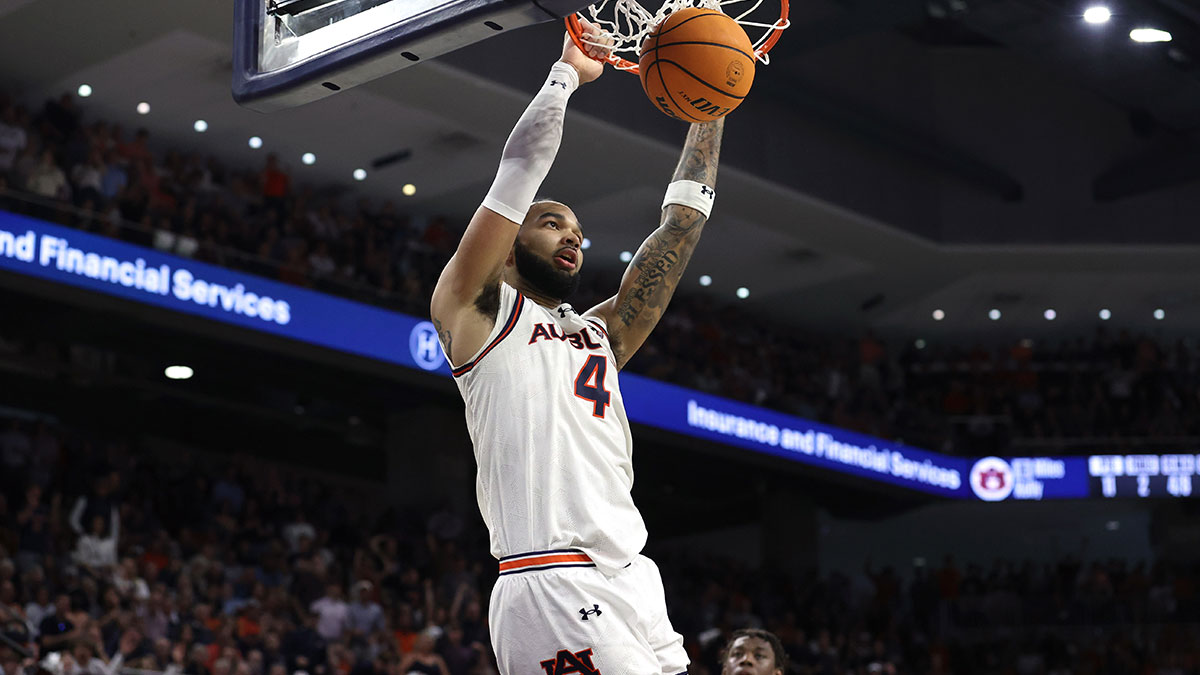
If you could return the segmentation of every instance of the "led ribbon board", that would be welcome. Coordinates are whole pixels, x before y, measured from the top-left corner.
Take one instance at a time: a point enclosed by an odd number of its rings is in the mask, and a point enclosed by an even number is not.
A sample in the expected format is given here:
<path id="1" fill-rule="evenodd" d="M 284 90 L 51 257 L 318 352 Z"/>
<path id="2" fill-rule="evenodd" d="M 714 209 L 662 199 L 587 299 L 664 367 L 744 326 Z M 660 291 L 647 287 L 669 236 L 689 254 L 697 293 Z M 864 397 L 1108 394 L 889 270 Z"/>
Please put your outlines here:
<path id="1" fill-rule="evenodd" d="M 812 466 L 950 498 L 995 501 L 1056 499 L 1190 497 L 1200 463 L 1200 455 L 1186 453 L 1057 457 L 957 457 L 914 448 L 627 373 L 619 379 L 631 422 L 795 461 Z M 0 211 L 0 269 L 206 318 L 360 356 L 449 376 L 451 372 L 429 321 L 138 246 Z"/>
<path id="2" fill-rule="evenodd" d="M 0 269 L 69 285 L 391 363 L 450 374 L 431 323 L 394 312 L 150 249 L 0 211 Z"/>

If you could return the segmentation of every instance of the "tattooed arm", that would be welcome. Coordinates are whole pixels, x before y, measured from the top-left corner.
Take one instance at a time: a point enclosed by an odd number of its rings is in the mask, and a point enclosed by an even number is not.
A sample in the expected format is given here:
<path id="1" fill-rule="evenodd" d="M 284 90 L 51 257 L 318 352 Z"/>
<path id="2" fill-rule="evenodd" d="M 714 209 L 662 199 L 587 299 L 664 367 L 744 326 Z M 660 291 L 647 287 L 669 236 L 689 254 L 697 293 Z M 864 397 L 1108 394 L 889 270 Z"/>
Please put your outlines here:
<path id="1" fill-rule="evenodd" d="M 624 274 L 618 293 L 590 310 L 586 314 L 598 315 L 606 321 L 618 368 L 622 368 L 645 341 L 662 316 L 699 241 L 706 218 L 703 213 L 683 205 L 669 205 L 664 209 L 660 225 L 643 243 Z M 672 180 L 692 180 L 714 188 L 724 122 L 723 118 L 712 122 L 693 124 Z"/>

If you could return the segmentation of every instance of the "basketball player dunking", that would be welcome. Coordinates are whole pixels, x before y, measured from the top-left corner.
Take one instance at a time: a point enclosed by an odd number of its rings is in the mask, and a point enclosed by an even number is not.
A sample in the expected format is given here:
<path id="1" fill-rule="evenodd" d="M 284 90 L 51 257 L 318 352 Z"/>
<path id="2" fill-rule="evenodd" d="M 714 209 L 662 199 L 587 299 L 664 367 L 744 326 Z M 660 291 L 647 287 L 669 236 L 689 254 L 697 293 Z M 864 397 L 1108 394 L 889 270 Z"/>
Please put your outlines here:
<path id="1" fill-rule="evenodd" d="M 654 563 L 639 553 L 648 538 L 644 522 L 632 499 L 632 439 L 616 376 L 657 325 L 698 242 L 712 204 L 723 121 L 693 125 L 665 200 L 660 225 L 639 248 L 614 296 L 579 315 L 565 300 L 577 285 L 584 258 L 581 226 L 571 209 L 559 202 L 533 200 L 559 149 L 567 99 L 579 85 L 600 77 L 604 65 L 584 54 L 568 39 L 548 78 L 514 128 L 505 146 L 496 179 L 439 279 L 431 303 L 432 317 L 465 403 L 467 422 L 478 465 L 477 498 L 501 575 L 492 593 L 489 626 L 502 675 L 675 675 L 686 672 L 689 659 L 667 616 L 661 577 Z"/>

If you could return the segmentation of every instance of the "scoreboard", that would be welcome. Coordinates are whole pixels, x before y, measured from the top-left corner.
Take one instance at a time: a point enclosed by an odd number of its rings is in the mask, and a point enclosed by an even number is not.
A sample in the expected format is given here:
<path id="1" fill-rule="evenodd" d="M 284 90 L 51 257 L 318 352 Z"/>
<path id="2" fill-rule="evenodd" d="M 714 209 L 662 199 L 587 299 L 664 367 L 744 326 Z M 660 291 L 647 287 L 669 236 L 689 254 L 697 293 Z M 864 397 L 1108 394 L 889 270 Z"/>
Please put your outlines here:
<path id="1" fill-rule="evenodd" d="M 1190 454 L 1139 454 L 1135 455 L 1094 455 L 1087 458 L 1090 492 L 1089 496 L 1107 498 L 1184 498 L 1193 496 L 1193 482 L 1200 459 L 1200 455 Z"/>

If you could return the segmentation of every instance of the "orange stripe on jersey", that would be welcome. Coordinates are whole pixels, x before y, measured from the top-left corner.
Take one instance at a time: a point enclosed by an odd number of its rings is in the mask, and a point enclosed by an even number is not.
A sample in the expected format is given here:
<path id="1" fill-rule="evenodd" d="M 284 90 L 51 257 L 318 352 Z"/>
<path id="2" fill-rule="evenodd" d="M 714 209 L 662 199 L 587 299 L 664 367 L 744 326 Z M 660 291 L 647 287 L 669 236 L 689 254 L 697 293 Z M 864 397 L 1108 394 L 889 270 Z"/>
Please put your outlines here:
<path id="1" fill-rule="evenodd" d="M 452 374 L 456 377 L 463 375 L 470 371 L 473 367 L 508 335 L 512 331 L 523 308 L 524 300 L 524 296 L 518 292 L 517 300 L 503 329 L 497 336 L 476 358 L 460 367 L 452 370 Z"/>
<path id="2" fill-rule="evenodd" d="M 509 572 L 531 567 L 538 567 L 546 565 L 569 563 L 592 563 L 591 559 L 585 554 L 581 553 L 559 553 L 499 562 L 499 568 L 501 572 Z"/>

